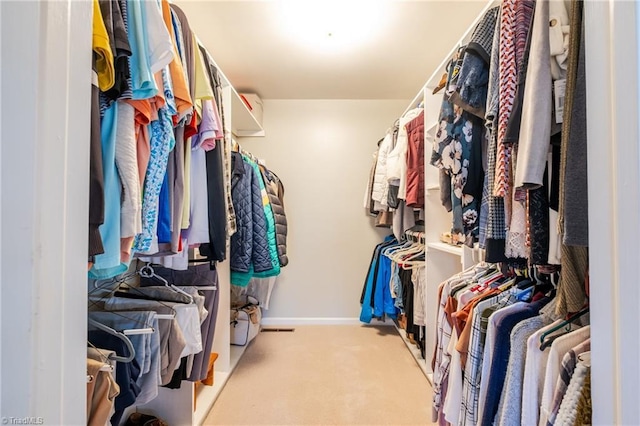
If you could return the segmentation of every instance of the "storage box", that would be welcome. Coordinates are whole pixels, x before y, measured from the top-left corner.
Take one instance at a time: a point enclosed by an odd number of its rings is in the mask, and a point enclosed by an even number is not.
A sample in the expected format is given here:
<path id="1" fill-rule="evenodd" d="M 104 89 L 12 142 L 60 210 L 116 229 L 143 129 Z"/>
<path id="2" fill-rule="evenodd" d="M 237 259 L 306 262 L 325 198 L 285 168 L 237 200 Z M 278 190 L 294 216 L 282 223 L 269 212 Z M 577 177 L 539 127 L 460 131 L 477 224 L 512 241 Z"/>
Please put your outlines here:
<path id="1" fill-rule="evenodd" d="M 245 101 L 251 112 L 261 126 L 262 126 L 263 122 L 263 102 L 257 94 L 247 93 L 240 93 L 241 98 Z"/>

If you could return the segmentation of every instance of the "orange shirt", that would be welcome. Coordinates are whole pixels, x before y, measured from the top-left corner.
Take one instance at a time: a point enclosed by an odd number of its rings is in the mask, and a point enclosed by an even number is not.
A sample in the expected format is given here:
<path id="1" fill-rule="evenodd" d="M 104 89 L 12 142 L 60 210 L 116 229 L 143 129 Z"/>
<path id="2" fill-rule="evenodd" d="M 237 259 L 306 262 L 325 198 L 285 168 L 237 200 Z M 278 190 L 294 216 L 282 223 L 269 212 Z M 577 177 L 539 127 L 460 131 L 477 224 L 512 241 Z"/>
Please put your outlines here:
<path id="1" fill-rule="evenodd" d="M 456 327 L 460 327 L 461 331 L 458 331 L 459 333 L 458 341 L 456 345 L 456 350 L 460 353 L 462 366 L 465 366 L 472 329 L 472 321 L 470 321 L 471 315 L 475 306 L 481 301 L 490 296 L 501 293 L 501 290 L 497 289 L 490 289 L 482 293 L 474 298 L 453 316 L 456 318 Z"/>
<path id="2" fill-rule="evenodd" d="M 178 62 L 180 59 L 177 49 L 172 21 L 170 6 L 167 0 L 162 0 L 162 12 L 164 21 L 171 36 L 174 50 L 174 57 L 169 66 L 170 73 L 173 86 L 173 92 L 178 113 L 178 119 L 182 119 L 193 106 L 193 104 L 188 87 L 187 86 L 182 64 Z"/>

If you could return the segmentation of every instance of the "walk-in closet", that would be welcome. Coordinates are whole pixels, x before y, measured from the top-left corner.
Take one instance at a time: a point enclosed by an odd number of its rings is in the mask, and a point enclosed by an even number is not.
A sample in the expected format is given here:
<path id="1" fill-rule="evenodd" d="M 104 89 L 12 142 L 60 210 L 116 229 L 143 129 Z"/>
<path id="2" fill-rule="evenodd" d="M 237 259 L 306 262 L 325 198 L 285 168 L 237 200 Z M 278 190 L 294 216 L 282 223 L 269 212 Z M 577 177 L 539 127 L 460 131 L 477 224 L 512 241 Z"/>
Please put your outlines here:
<path id="1" fill-rule="evenodd" d="M 632 282 L 640 259 L 640 84 L 640 10 L 635 2 L 609 0 L 321 1 L 60 0 L 38 2 L 0 1 L 1 60 L 0 237 L 0 421 L 5 424 L 149 426 L 224 425 L 628 425 L 639 424 L 640 289 Z"/>

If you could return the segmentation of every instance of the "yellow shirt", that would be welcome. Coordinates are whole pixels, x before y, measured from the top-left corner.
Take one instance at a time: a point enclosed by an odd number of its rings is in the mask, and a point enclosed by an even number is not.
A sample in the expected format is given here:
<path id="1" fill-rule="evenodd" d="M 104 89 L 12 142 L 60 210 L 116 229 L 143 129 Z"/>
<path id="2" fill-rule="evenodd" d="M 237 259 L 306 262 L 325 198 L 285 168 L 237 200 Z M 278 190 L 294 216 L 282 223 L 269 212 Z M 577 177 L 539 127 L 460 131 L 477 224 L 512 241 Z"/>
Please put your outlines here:
<path id="1" fill-rule="evenodd" d="M 106 91 L 113 87 L 115 80 L 114 60 L 112 51 L 110 46 L 110 42 L 100 9 L 98 0 L 93 0 L 93 29 L 92 48 L 96 55 L 96 60 L 95 64 L 98 77 L 98 86 L 101 91 Z"/>
<path id="2" fill-rule="evenodd" d="M 194 43 L 195 79 L 195 94 L 194 98 L 198 100 L 214 99 L 214 95 L 212 87 L 201 50 L 199 40 L 194 36 L 193 45 Z M 201 101 L 197 106 L 199 115 L 201 118 L 202 108 Z"/>

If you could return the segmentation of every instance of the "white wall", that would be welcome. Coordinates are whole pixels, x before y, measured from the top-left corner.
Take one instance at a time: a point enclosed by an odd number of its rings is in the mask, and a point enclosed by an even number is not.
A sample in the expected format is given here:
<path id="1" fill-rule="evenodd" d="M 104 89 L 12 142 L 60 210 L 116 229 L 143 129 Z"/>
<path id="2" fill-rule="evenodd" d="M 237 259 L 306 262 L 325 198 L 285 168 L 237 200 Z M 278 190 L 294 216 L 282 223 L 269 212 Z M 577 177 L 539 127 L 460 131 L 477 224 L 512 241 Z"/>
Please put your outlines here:
<path id="1" fill-rule="evenodd" d="M 637 387 L 640 380 L 640 365 L 637 360 L 640 349 L 640 310 L 640 290 L 635 279 L 628 278 L 637 276 L 640 259 L 638 244 L 640 237 L 640 222 L 637 217 L 640 206 L 640 151 L 639 147 L 640 77 L 638 28 L 640 24 L 637 2 L 607 1 L 585 1 L 588 157 L 589 185 L 589 220 L 591 345 L 593 417 L 593 425 L 632 425 L 640 423 L 640 407 Z"/>
<path id="2" fill-rule="evenodd" d="M 91 73 L 91 3 L 65 0 L 53 2 L 1 2 L 2 78 L 1 82 L 2 108 L 1 150 L 2 252 L 1 265 L 2 297 L 0 309 L 2 349 L 0 411 L 3 423 L 16 424 L 26 416 L 37 417 L 45 424 L 79 425 L 86 422 L 86 296 L 87 227 L 88 203 L 89 116 Z"/>
<path id="3" fill-rule="evenodd" d="M 372 220 L 364 213 L 363 200 L 376 143 L 408 105 L 409 100 L 264 100 L 264 124 L 266 138 L 245 138 L 238 140 L 243 148 L 266 160 L 268 165 L 282 180 L 285 186 L 285 208 L 289 225 L 288 248 L 289 265 L 282 270 L 272 297 L 270 308 L 264 317 L 279 318 L 358 318 L 360 311 L 359 299 L 373 248 L 390 231 L 374 228 Z"/>

